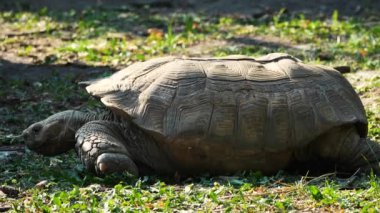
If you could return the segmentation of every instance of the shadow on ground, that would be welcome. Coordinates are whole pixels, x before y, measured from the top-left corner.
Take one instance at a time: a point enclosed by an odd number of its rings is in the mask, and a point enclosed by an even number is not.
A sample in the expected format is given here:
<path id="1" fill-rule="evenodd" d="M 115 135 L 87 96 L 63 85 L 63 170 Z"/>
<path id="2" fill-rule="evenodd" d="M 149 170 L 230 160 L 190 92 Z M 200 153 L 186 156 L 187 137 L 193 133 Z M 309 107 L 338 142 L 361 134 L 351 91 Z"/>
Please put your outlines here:
<path id="1" fill-rule="evenodd" d="M 266 13 L 275 12 L 283 8 L 292 13 L 301 13 L 312 17 L 324 15 L 330 15 L 334 10 L 338 10 L 343 16 L 361 16 L 366 17 L 373 16 L 377 16 L 378 11 L 380 11 L 380 2 L 377 0 L 352 0 L 344 2 L 337 0 L 303 1 L 295 0 L 272 0 L 274 1 L 258 0 L 254 1 L 248 0 L 244 0 L 232 2 L 228 0 L 210 0 L 206 1 L 184 0 L 106 0 L 70 0 L 66 1 L 52 0 L 16 0 L 12 1 L 1 2 L 0 10 L 37 10 L 41 8 L 46 7 L 51 10 L 69 10 L 71 9 L 82 10 L 89 7 L 98 7 L 114 9 L 137 8 L 148 8 L 153 12 L 161 12 L 165 14 L 177 12 L 199 12 L 211 15 L 218 15 L 216 14 L 256 17 Z"/>
<path id="2" fill-rule="evenodd" d="M 83 64 L 66 64 L 62 65 L 52 64 L 51 65 L 47 64 L 36 65 L 23 63 L 17 63 L 6 60 L 0 58 L 0 79 L 7 80 L 17 80 L 33 82 L 47 80 L 53 76 L 58 76 L 62 78 L 69 77 L 75 82 L 83 80 L 87 80 L 95 77 L 104 73 L 111 72 L 115 71 L 113 69 L 107 66 L 91 66 Z"/>

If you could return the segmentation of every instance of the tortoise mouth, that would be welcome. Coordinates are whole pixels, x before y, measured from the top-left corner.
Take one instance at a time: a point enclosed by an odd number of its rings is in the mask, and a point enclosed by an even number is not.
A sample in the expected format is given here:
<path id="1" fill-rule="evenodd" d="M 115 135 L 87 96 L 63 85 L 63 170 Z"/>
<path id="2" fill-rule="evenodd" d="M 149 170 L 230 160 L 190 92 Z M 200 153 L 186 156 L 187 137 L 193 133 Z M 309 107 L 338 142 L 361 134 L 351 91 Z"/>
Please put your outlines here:
<path id="1" fill-rule="evenodd" d="M 41 144 L 41 145 L 32 149 L 30 149 L 37 153 L 47 156 L 53 156 L 58 154 L 60 153 L 57 153 L 55 148 L 53 148 L 55 147 L 48 144 Z"/>
<path id="2" fill-rule="evenodd" d="M 60 153 L 60 151 L 59 151 L 62 146 L 62 142 L 59 142 L 59 136 L 55 136 L 57 137 L 53 137 L 48 140 L 36 140 L 32 139 L 26 140 L 26 142 L 27 148 L 35 152 L 43 155 L 50 156 L 56 155 Z"/>
<path id="3" fill-rule="evenodd" d="M 36 141 L 33 141 L 33 143 L 27 143 L 27 148 L 37 153 L 39 153 L 45 155 L 45 153 L 49 153 L 48 149 L 50 149 L 47 147 L 50 147 L 49 143 L 42 143 L 44 142 L 40 143 Z"/>

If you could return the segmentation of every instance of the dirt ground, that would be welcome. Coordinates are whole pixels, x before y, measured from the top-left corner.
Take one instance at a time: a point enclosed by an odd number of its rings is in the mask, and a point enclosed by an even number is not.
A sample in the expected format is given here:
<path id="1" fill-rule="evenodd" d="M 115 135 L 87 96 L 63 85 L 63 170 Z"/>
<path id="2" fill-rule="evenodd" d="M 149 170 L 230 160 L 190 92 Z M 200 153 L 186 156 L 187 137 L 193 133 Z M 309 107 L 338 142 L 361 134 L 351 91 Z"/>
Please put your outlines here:
<path id="1" fill-rule="evenodd" d="M 374 20 L 378 21 L 377 13 L 380 11 L 380 1 L 376 0 L 351 0 L 343 4 L 337 0 L 318 0 L 307 1 L 289 0 L 285 1 L 279 0 L 268 1 L 264 0 L 255 0 L 257 1 L 244 0 L 231 2 L 227 0 L 207 0 L 203 1 L 189 0 L 108 0 L 70 0 L 66 1 L 52 0 L 16 0 L 12 1 L 2 1 L 0 4 L 0 11 L 13 11 L 28 10 L 37 11 L 46 6 L 49 10 L 80 10 L 91 7 L 99 7 L 113 9 L 121 9 L 125 7 L 130 7 L 138 9 L 143 7 L 148 8 L 151 13 L 166 14 L 180 12 L 196 12 L 206 14 L 211 16 L 216 15 L 229 15 L 242 17 L 259 18 L 268 14 L 272 14 L 279 11 L 280 9 L 285 8 L 287 13 L 296 14 L 301 13 L 311 17 L 323 17 L 330 16 L 334 10 L 338 10 L 340 16 L 356 17 L 357 16 L 365 17 L 369 21 Z M 80 78 L 89 75 L 103 71 L 108 71 L 112 68 L 106 67 L 92 67 L 82 64 L 74 62 L 61 65 L 39 65 L 42 59 L 38 56 L 45 57 L 47 55 L 42 52 L 32 57 L 21 57 L 15 53 L 17 47 L 0 51 L 0 78 L 11 79 L 24 79 L 30 81 L 40 80 L 49 76 L 53 72 L 62 75 L 76 75 Z M 305 47 L 295 46 L 288 42 L 269 35 L 265 37 L 256 38 L 242 38 L 226 41 L 208 41 L 203 43 L 199 43 L 185 50 L 184 54 L 195 56 L 207 55 L 208 50 L 223 45 L 264 45 L 268 46 L 275 45 L 280 45 L 283 47 L 297 49 L 304 49 Z M 58 46 L 60 41 L 51 41 L 46 38 L 41 37 L 36 45 L 43 47 L 42 51 Z M 0 36 L 9 36 L 13 32 L 7 32 L 5 26 L 4 29 L 0 34 Z"/>
<path id="2" fill-rule="evenodd" d="M 54 10 L 83 9 L 88 7 L 99 6 L 107 8 L 121 8 L 122 6 L 129 5 L 140 7 L 148 6 L 152 8 L 154 12 L 195 12 L 202 12 L 208 14 L 233 14 L 241 16 L 259 16 L 266 12 L 277 11 L 282 8 L 286 8 L 289 12 L 296 13 L 301 13 L 314 16 L 318 15 L 331 14 L 333 10 L 338 9 L 341 14 L 347 16 L 375 16 L 380 9 L 380 2 L 377 0 L 352 0 L 343 2 L 338 0 L 313 0 L 309 1 L 289 0 L 273 0 L 269 1 L 265 0 L 241 0 L 237 1 L 221 0 L 206 0 L 202 1 L 192 0 L 69 0 L 65 1 L 53 0 L 15 0 L 13 1 L 3 1 L 0 5 L 0 10 L 28 9 L 35 10 L 44 7 Z"/>

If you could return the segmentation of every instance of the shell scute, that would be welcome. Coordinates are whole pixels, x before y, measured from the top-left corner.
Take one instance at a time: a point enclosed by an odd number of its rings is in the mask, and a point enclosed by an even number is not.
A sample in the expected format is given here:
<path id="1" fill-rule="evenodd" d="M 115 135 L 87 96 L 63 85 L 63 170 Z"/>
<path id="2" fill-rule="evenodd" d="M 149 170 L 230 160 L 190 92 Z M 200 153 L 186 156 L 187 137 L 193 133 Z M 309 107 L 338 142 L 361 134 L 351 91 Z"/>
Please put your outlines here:
<path id="1" fill-rule="evenodd" d="M 281 54 L 272 54 L 259 58 L 239 57 L 199 59 L 195 58 L 184 59 L 172 57 L 162 58 L 133 65 L 119 72 L 108 78 L 95 82 L 86 88 L 89 93 L 100 98 L 105 105 L 111 108 L 116 108 L 126 113 L 141 128 L 159 135 L 167 143 L 202 144 L 219 143 L 253 147 L 257 150 L 273 151 L 302 146 L 308 143 L 313 139 L 334 127 L 350 123 L 357 123 L 362 126 L 360 134 L 366 135 L 366 120 L 363 106 L 352 88 L 342 76 L 333 69 L 317 66 L 307 65 L 292 56 Z"/>

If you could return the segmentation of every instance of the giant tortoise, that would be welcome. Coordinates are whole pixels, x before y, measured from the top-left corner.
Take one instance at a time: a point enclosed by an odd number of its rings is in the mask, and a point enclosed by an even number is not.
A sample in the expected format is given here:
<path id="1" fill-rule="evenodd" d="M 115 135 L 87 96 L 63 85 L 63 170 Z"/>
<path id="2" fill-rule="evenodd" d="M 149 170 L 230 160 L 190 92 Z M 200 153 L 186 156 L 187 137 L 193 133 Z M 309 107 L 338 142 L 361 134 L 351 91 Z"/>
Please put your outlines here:
<path id="1" fill-rule="evenodd" d="M 151 174 L 176 174 L 193 175 L 201 173 L 226 174 L 244 170 L 257 170 L 267 174 L 299 165 L 305 165 L 311 170 L 318 165 L 344 172 L 378 170 L 379 145 L 367 139 L 367 122 L 364 108 L 359 98 L 347 80 L 335 69 L 319 65 L 309 65 L 290 55 L 274 53 L 258 58 L 243 56 L 233 56 L 222 58 L 196 58 L 164 57 L 134 64 L 108 77 L 88 82 L 86 89 L 89 94 L 99 98 L 109 110 L 104 114 L 93 114 L 70 110 L 55 114 L 28 127 L 23 133 L 28 148 L 44 155 L 50 156 L 59 154 L 74 148 L 86 169 L 99 175 L 103 175 L 116 172 L 128 172 L 134 175 Z"/>

